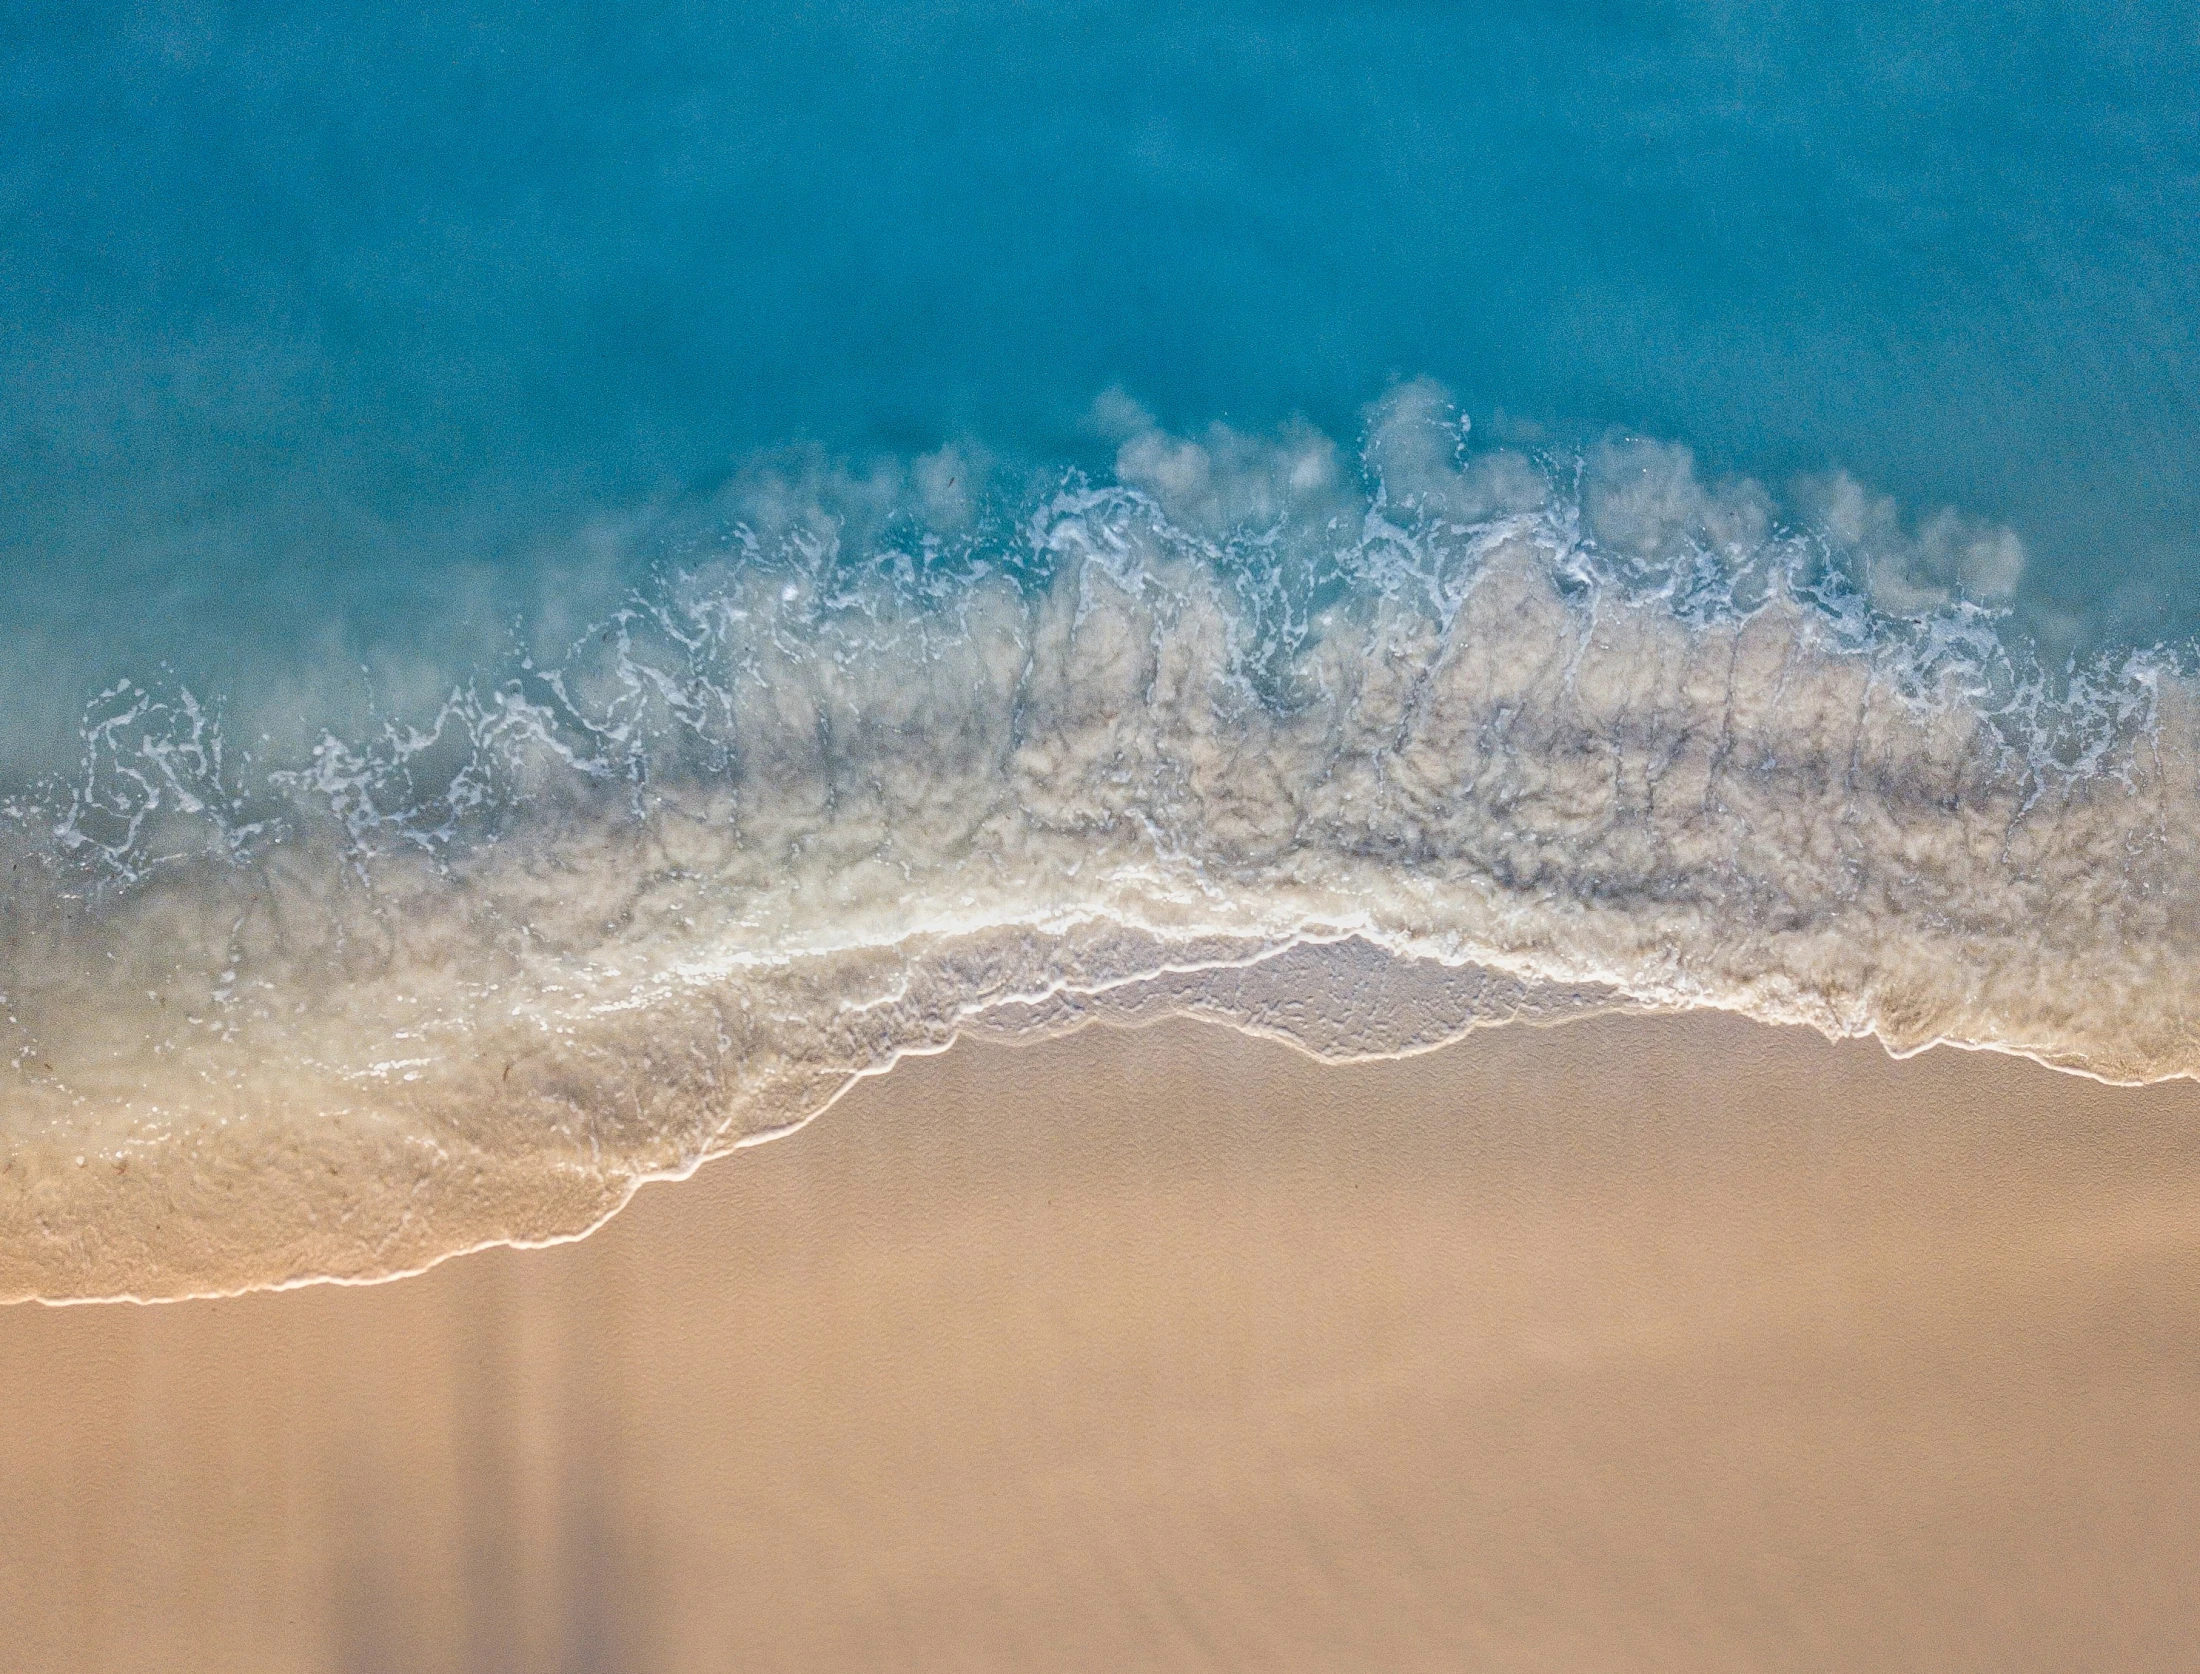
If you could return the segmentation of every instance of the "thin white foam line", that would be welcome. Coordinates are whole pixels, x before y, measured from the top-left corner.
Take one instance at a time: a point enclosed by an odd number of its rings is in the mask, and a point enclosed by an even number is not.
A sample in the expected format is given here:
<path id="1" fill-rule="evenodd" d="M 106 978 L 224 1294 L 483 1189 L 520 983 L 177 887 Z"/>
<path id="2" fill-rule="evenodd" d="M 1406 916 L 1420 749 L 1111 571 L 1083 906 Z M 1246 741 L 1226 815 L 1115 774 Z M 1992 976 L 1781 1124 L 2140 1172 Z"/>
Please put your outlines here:
<path id="1" fill-rule="evenodd" d="M 939 1056 L 959 1045 L 966 1031 L 959 1028 L 944 1041 L 896 1049 L 883 1063 L 848 1072 L 844 1081 L 814 1109 L 794 1121 L 743 1135 L 720 1149 L 707 1148 L 678 1169 L 652 1171 L 631 1177 L 618 1202 L 583 1229 L 539 1238 L 495 1237 L 448 1251 L 417 1265 L 372 1275 L 315 1275 L 165 1296 L 146 1296 L 131 1292 L 79 1297 L 22 1296 L 0 1303 L 0 1307 L 33 1304 L 53 1308 L 130 1304 L 147 1307 L 284 1292 L 324 1285 L 365 1288 L 420 1276 L 454 1259 L 494 1249 L 537 1250 L 577 1243 L 593 1236 L 625 1209 L 645 1185 L 686 1181 L 708 1163 L 722 1160 L 742 1150 L 794 1136 L 825 1115 L 862 1081 L 889 1074 L 906 1059 Z M 1134 1032 L 1176 1021 L 1190 1021 L 1277 1042 L 1320 1064 L 1331 1066 L 1403 1060 L 1454 1045 L 1479 1029 L 1510 1026 L 1547 1027 L 1630 1010 L 1657 1016 L 1654 1009 L 1618 1002 L 1548 1019 L 1510 1018 L 1474 1023 L 1441 1040 L 1392 1051 L 1329 1056 L 1313 1049 L 1284 1032 L 1250 1023 L 1236 1023 L 1188 1007 L 1173 1007 L 1151 1018 L 1129 1023 L 1088 1017 L 1054 1029 L 1042 1029 L 1011 1043 L 1017 1047 L 1068 1038 L 1091 1028 L 1114 1027 Z M 973 1026 L 985 1014 L 981 1011 L 969 1014 Z M 1111 984 L 1090 992 L 1103 993 L 1119 985 Z"/>
<path id="2" fill-rule="evenodd" d="M 1474 1020 L 1445 1038 L 1396 1050 L 1327 1054 L 1285 1032 L 1248 1021 L 1234 1022 L 1186 1004 L 1173 1004 L 1154 1017 L 1129 1024 L 1090 1018 L 1036 1031 L 1011 1043 L 1019 1046 L 1066 1038 L 1091 1027 L 1148 1028 L 1172 1021 L 1191 1021 L 1277 1042 L 1318 1063 L 1331 1066 L 1402 1061 L 1453 1046 L 1484 1028 L 1558 1026 L 1616 1014 L 1677 1017 L 1703 1011 L 1720 1012 L 1766 1028 L 1805 1027 L 1832 1044 L 1871 1038 L 1892 1061 L 1903 1062 L 1937 1048 L 2008 1056 L 2104 1086 L 2133 1089 L 2200 1078 L 2188 1070 L 2151 1078 L 2117 1078 L 2043 1056 L 2042 1049 L 1942 1035 L 1906 1048 L 1891 1046 L 1876 1024 L 1845 1033 L 1807 1017 L 1785 1016 L 1709 996 L 1648 996 L 1629 993 L 1625 984 L 1603 977 L 1556 978 L 1477 958 L 1446 959 L 1397 953 L 1369 934 L 1353 930 L 1294 937 L 1245 960 L 1196 961 L 1091 985 L 1059 982 L 1034 995 L 1019 994 L 964 1010 L 957 1025 L 942 1041 L 896 1048 L 880 1063 L 847 1072 L 843 1082 L 812 1111 L 793 1121 L 747 1134 L 718 1149 L 707 1146 L 680 1167 L 632 1175 L 616 1203 L 581 1230 L 538 1238 L 492 1237 L 442 1253 L 414 1266 L 368 1275 L 313 1275 L 163 1296 L 121 1292 L 92 1296 L 53 1297 L 29 1294 L 1 1301 L 0 1307 L 34 1304 L 50 1308 L 127 1304 L 149 1307 L 290 1291 L 321 1285 L 368 1287 L 416 1277 L 456 1258 L 498 1248 L 537 1250 L 577 1243 L 594 1235 L 626 1208 L 644 1185 L 687 1181 L 704 1165 L 753 1146 L 791 1137 L 827 1113 L 860 1082 L 891 1073 L 904 1059 L 936 1056 L 953 1049 L 991 1010 L 1068 994 L 1099 996 L 1164 975 L 1251 968 L 1302 946 L 1333 946 L 1358 937 L 1391 957 L 1436 964 L 1446 969 L 1489 969 L 1553 986 L 1610 988 L 1615 998 L 1554 1017 Z M 1153 934 L 1150 928 L 1104 914 L 1077 915 L 1077 923 L 1105 923 Z M 847 944 L 850 949 L 901 946 L 895 942 Z M 1022 927 L 1009 920 L 996 928 Z"/>
<path id="3" fill-rule="evenodd" d="M 808 958 L 897 949 L 915 942 L 1025 929 L 1055 934 L 1097 925 L 1129 930 L 1164 941 L 1264 941 L 1267 945 L 1243 958 L 1159 963 L 1151 969 L 1091 984 L 1061 978 L 1037 990 L 1014 992 L 962 1009 L 961 1015 L 973 1020 L 1000 1006 L 1037 1003 L 1066 994 L 1098 996 L 1164 976 L 1249 968 L 1297 948 L 1334 946 L 1358 938 L 1394 960 L 1432 964 L 1447 970 L 1484 969 L 1531 983 L 1560 987 L 1603 987 L 1620 996 L 1614 1005 L 1645 1014 L 1681 1014 L 1705 1009 L 1726 1012 L 1769 1027 L 1808 1027 L 1832 1042 L 1871 1038 L 1898 1063 L 1938 1047 L 2015 1056 L 2052 1071 L 2115 1087 L 2139 1087 L 2200 1078 L 2200 1070 L 2180 1070 L 2154 1076 L 2119 1077 L 2056 1058 L 2045 1048 L 1941 1034 L 1906 1047 L 1890 1044 L 1876 1019 L 1855 1030 L 1830 1027 L 1797 1008 L 1719 997 L 1700 990 L 1643 992 L 1634 980 L 1613 972 L 1560 972 L 1533 957 L 1481 948 L 1455 955 L 1414 947 L 1414 937 L 1384 930 L 1363 917 L 1319 920 L 1294 930 L 1277 932 L 1209 924 L 1161 927 L 1117 913 L 1086 908 L 1021 917 L 1011 914 L 950 921 L 893 937 L 809 944 L 783 951 L 735 953 L 724 960 L 683 964 L 675 973 L 690 980 L 736 968 L 783 968 Z M 1393 1054 L 1368 1054 L 1365 1061 L 1412 1054 L 1419 1047 Z M 623 1000 L 597 1010 L 629 1009 Z M 1321 1058 L 1325 1062 L 1358 1062 L 1360 1058 Z M 871 1009 L 881 1002 L 868 1002 L 852 1009 Z"/>

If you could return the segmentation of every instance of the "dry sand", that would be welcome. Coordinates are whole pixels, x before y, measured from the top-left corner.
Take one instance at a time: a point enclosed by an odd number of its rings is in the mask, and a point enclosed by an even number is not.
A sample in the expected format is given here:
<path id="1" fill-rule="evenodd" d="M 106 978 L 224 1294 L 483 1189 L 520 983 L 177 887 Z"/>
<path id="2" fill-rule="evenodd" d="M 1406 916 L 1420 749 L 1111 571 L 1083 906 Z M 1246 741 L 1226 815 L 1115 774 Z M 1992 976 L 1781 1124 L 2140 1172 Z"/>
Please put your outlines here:
<path id="1" fill-rule="evenodd" d="M 1030 1049 L 966 1046 L 865 1085 L 811 1129 L 643 1195 L 594 1239 L 547 1252 L 489 1251 L 399 1283 L 172 1305 L 0 1310 L 0 1666 L 29 1670 L 1376 1669 L 2189 1669 L 2200 1665 L 2200 1087 L 2113 1090 L 2005 1059 L 1941 1051 L 1898 1065 L 1875 1049 L 1701 1015 L 1502 1030 L 1416 1060 L 1339 1069 L 1208 1027 L 1096 1032 Z"/>

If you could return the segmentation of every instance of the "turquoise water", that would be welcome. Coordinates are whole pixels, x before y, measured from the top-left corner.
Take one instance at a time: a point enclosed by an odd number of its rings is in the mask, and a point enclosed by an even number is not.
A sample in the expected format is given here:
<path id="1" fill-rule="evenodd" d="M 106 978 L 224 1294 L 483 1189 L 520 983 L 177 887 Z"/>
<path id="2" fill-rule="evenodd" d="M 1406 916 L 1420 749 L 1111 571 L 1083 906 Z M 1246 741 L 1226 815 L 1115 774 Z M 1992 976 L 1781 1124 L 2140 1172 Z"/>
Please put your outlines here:
<path id="1" fill-rule="evenodd" d="M 90 685 L 168 661 L 217 686 L 310 628 L 348 651 L 415 637 L 445 613 L 454 573 L 526 605 L 525 571 L 584 530 L 713 483 L 756 449 L 808 438 L 858 458 L 972 438 L 1021 460 L 1105 463 L 1083 421 L 1096 395 L 1119 385 L 1175 429 L 1304 419 L 1342 438 L 1394 378 L 1437 377 L 1490 434 L 1630 430 L 1690 445 L 1708 470 L 1766 481 L 1842 468 L 1922 517 L 1946 505 L 2011 527 L 2031 557 L 2020 596 L 2053 646 L 2190 634 L 2200 556 L 2200 40 L 2190 8 L 2166 6 L 1228 5 L 1198 9 L 1018 4 L 119 7 L 16 5 L 0 28 L 0 406 L 7 433 L 0 525 L 11 633 L 42 648 L 10 706 L 50 727 Z"/>
<path id="2" fill-rule="evenodd" d="M 1947 1036 L 2133 1078 L 2200 1067 L 2187 673 L 2200 616 L 2200 22 L 2170 6 L 1223 5 L 343 6 L 16 5 L 0 23 L 0 832 L 8 844 L 6 1133 L 92 1225 L 134 1213 L 82 1156 L 132 1157 L 180 1203 L 230 1169 L 264 1180 L 254 1210 L 194 1209 L 198 1256 L 148 1244 L 146 1284 L 276 1277 L 385 1270 L 475 1240 L 584 1223 L 637 1178 L 801 1117 L 843 1076 L 995 1009 L 1330 946 L 1661 1004 L 1717 1003 L 1910 1045 Z M 344 1157 L 353 1244 L 314 1242 L 330 1188 L 277 1155 Z M 26 1285 L 128 1286 L 74 1245 Z"/>

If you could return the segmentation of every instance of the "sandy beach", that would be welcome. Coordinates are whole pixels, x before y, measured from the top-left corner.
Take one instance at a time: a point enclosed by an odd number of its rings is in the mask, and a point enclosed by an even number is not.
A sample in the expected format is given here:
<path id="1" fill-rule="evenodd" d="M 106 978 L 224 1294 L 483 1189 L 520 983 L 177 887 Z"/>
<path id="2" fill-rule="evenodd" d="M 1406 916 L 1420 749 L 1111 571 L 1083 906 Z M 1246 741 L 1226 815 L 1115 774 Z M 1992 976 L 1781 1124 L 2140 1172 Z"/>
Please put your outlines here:
<path id="1" fill-rule="evenodd" d="M 2000 1057 L 1941 1050 L 1896 1063 L 1877 1048 L 1703 1014 L 1500 1029 L 1418 1058 L 1340 1068 L 1206 1025 L 1097 1030 L 1028 1048 L 965 1044 L 865 1083 L 807 1130 L 655 1187 L 581 1244 L 466 1256 L 407 1281 L 162 1305 L 0 1310 L 0 1667 L 28 1670 L 977 1669 L 2164 1669 L 2200 1665 L 2200 1087 L 2115 1089 Z"/>

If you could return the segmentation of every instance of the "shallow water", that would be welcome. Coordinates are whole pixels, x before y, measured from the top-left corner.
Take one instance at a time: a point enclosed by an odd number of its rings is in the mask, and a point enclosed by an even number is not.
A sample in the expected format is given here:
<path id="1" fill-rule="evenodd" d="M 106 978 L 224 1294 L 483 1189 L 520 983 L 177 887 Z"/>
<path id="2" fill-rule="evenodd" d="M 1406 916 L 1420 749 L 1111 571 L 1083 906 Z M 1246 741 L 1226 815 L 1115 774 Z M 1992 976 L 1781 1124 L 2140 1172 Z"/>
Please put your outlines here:
<path id="1" fill-rule="evenodd" d="M 2200 31 L 2172 8 L 1228 7 L 1195 20 L 1071 5 L 319 11 L 309 20 L 184 4 L 17 9 L 1 29 L 0 546 L 7 552 L 0 741 L 8 1291 L 182 1291 L 404 1268 L 474 1241 L 579 1230 L 653 1174 L 805 1117 L 853 1075 L 985 1019 L 1050 1029 L 1103 994 L 1213 1003 L 1215 976 L 1316 947 L 1278 1026 L 1342 1053 L 1390 1049 L 1344 1023 L 1367 981 L 1425 986 L 1449 1029 L 1583 996 L 1732 1008 L 1913 1046 L 1948 1037 L 2128 1080 L 2195 1070 L 2192 704 Z"/>
<path id="2" fill-rule="evenodd" d="M 1023 460 L 1105 462 L 1083 422 L 1095 395 L 1118 383 L 1174 427 L 1267 428 L 1296 414 L 1343 437 L 1390 378 L 1433 375 L 1508 434 L 1635 428 L 1767 481 L 1842 468 L 1924 515 L 1946 505 L 2014 528 L 2033 558 L 2026 589 L 2053 635 L 2151 637 L 2192 627 L 2200 46 L 2188 9 L 2169 6 L 1226 5 L 1199 16 L 1094 5 L 594 6 L 332 7 L 304 18 L 177 0 L 167 4 L 15 6 L 4 29 L 0 391 L 10 428 L 0 534 L 11 557 L 11 733 L 64 726 L 96 683 L 170 663 L 221 689 L 246 679 L 232 661 L 310 648 L 304 680 L 327 687 L 445 633 L 452 590 L 535 606 L 532 571 L 658 497 L 709 486 L 753 450 L 806 437 L 863 457 L 973 437 Z"/>

